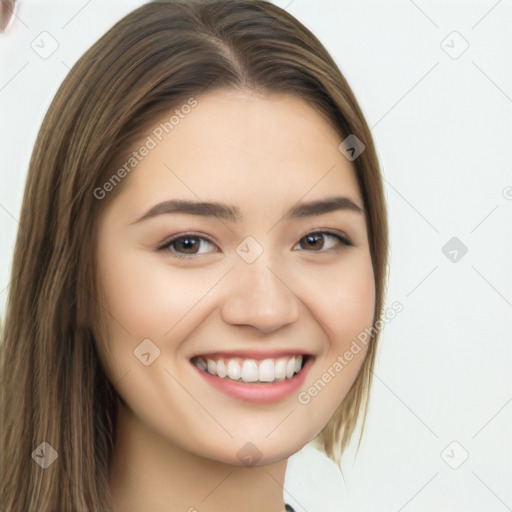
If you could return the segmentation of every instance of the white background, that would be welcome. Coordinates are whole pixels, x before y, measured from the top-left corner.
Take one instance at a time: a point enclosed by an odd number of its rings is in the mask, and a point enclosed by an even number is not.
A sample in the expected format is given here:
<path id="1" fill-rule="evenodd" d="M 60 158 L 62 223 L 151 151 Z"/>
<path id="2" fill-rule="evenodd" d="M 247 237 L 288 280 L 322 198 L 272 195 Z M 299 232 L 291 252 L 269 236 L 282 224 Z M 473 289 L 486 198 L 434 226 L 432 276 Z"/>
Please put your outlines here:
<path id="1" fill-rule="evenodd" d="M 344 480 L 340 480 L 341 502 L 336 507 L 320 506 L 318 491 L 300 481 L 299 454 L 292 459 L 285 489 L 299 511 L 500 511 L 512 510 L 512 335 L 512 173 L 509 169 L 512 155 L 512 8 L 510 0 L 460 1 L 275 0 L 315 32 L 334 57 L 355 92 L 374 135 L 384 175 L 391 233 L 391 252 L 388 305 L 398 300 L 405 308 L 385 328 L 376 369 L 368 421 L 358 457 L 353 444 L 342 460 Z M 0 313 L 3 317 L 12 254 L 29 158 L 43 115 L 62 80 L 79 56 L 123 15 L 144 2 L 133 0 L 21 1 L 15 22 L 0 39 Z M 46 31 L 59 43 L 55 52 L 44 60 L 32 48 Z M 455 236 L 469 249 L 454 263 L 441 250 Z M 307 471 L 319 478 L 320 473 L 314 456 Z M 466 451 L 470 457 L 457 469 L 451 468 L 461 462 Z"/>

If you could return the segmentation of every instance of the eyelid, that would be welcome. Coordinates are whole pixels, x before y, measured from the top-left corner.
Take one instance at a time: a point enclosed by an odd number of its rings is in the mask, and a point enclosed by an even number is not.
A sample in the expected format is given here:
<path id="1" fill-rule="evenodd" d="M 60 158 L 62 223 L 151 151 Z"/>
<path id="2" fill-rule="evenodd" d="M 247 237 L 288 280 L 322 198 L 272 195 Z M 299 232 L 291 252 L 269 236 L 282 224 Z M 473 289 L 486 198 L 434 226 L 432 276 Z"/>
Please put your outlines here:
<path id="1" fill-rule="evenodd" d="M 188 237 L 193 238 L 197 238 L 208 242 L 214 245 L 218 245 L 208 236 L 203 233 L 190 231 L 185 232 L 181 233 L 168 237 L 156 246 L 155 251 L 159 252 L 167 250 L 172 253 L 173 256 L 184 259 L 191 259 L 199 256 L 195 254 L 187 255 L 182 254 L 175 251 L 170 251 L 170 244 L 179 239 Z"/>
<path id="2" fill-rule="evenodd" d="M 311 230 L 310 230 L 304 235 L 300 238 L 296 245 L 299 244 L 302 239 L 308 236 L 316 234 L 329 235 L 337 238 L 340 243 L 345 246 L 349 247 L 354 245 L 346 234 L 342 232 L 335 230 L 323 228 L 316 228 Z M 340 248 L 331 248 L 331 249 L 315 251 L 306 251 L 304 252 L 321 253 L 326 253 Z"/>

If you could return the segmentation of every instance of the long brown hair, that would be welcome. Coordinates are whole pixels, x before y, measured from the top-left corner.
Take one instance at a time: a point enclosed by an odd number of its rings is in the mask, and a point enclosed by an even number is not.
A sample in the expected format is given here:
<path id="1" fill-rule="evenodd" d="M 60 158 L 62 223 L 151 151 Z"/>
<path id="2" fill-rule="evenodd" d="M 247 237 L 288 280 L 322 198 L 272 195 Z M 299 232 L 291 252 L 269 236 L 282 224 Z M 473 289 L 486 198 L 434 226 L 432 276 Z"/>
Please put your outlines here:
<path id="1" fill-rule="evenodd" d="M 369 128 L 351 90 L 332 58 L 314 35 L 287 12 L 263 0 L 163 1 L 147 3 L 121 20 L 80 58 L 57 92 L 40 130 L 30 162 L 16 242 L 1 350 L 1 484 L 0 505 L 1 511 L 109 511 L 109 464 L 114 444 L 118 395 L 99 363 L 97 345 L 99 337 L 105 335 L 100 323 L 106 314 L 100 305 L 94 256 L 98 221 L 104 208 L 122 186 L 100 201 L 93 192 L 111 178 L 116 160 L 141 134 L 141 128 L 190 98 L 218 88 L 238 88 L 266 93 L 281 92 L 303 98 L 330 119 L 343 138 L 353 133 L 365 144 L 365 151 L 353 162 L 365 207 L 376 290 L 375 322 L 382 313 L 387 268 L 388 238 L 386 209 L 379 166 Z M 373 334 L 361 371 L 341 405 L 319 437 L 324 451 L 338 461 L 360 418 L 365 419 L 378 333 Z M 58 458 L 50 465 L 52 454 Z"/>

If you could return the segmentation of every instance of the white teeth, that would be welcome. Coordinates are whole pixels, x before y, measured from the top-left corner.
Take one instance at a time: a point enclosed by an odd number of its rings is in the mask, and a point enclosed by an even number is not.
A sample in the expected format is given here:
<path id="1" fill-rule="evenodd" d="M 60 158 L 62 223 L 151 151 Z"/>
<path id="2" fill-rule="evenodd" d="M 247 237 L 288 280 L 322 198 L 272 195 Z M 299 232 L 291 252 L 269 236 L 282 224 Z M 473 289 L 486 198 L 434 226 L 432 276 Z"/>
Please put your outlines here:
<path id="1" fill-rule="evenodd" d="M 254 382 L 258 381 L 258 367 L 255 360 L 245 360 L 242 368 L 241 377 L 244 382 Z"/>
<path id="2" fill-rule="evenodd" d="M 222 359 L 216 362 L 217 371 L 217 375 L 222 378 L 226 377 L 227 373 L 226 367 Z"/>
<path id="3" fill-rule="evenodd" d="M 217 375 L 217 366 L 215 362 L 215 361 L 208 359 L 207 362 L 207 372 L 215 376 Z"/>
<path id="4" fill-rule="evenodd" d="M 230 359 L 228 362 L 227 369 L 227 374 L 231 380 L 239 380 L 242 374 L 239 362 L 234 359 Z"/>
<path id="5" fill-rule="evenodd" d="M 286 366 L 286 376 L 289 380 L 293 376 L 296 370 L 296 357 L 291 357 Z"/>
<path id="6" fill-rule="evenodd" d="M 280 381 L 285 379 L 286 375 L 286 368 L 288 361 L 286 358 L 280 358 L 276 360 L 274 368 L 274 374 L 275 380 L 276 380 Z"/>
<path id="7" fill-rule="evenodd" d="M 302 369 L 303 355 L 283 357 L 275 359 L 269 358 L 259 361 L 252 359 L 244 359 L 238 358 L 226 359 L 219 359 L 215 360 L 206 358 L 197 358 L 193 361 L 200 369 L 212 375 L 222 378 L 228 378 L 235 381 L 248 383 L 259 382 L 277 382 L 292 378 Z"/>
<path id="8" fill-rule="evenodd" d="M 259 380 L 263 382 L 270 382 L 274 381 L 274 359 L 265 359 L 260 363 L 259 368 Z"/>

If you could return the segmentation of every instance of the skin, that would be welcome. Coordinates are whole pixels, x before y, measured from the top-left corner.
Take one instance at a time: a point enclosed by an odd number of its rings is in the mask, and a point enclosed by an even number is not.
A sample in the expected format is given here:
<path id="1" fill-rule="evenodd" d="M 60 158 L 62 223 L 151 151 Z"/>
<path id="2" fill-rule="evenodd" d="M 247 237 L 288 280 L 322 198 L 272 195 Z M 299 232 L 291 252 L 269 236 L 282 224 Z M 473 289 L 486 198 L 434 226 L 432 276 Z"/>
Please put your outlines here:
<path id="1" fill-rule="evenodd" d="M 216 351 L 280 349 L 312 354 L 315 359 L 299 392 L 312 386 L 350 346 L 359 333 L 372 324 L 375 301 L 374 279 L 364 212 L 341 210 L 290 220 L 283 219 L 285 212 L 299 201 L 306 202 L 342 194 L 364 209 L 353 166 L 337 148 L 342 138 L 321 114 L 299 98 L 285 95 L 257 95 L 246 91 L 222 90 L 200 96 L 196 107 L 136 166 L 100 219 L 96 252 L 102 296 L 111 333 L 107 347 L 99 346 L 102 363 L 122 400 L 110 480 L 115 512 L 150 511 L 228 512 L 251 511 L 283 511 L 283 488 L 287 458 L 313 439 L 329 421 L 359 372 L 366 351 L 365 347 L 306 405 L 299 403 L 296 392 L 275 403 L 254 403 L 231 397 L 210 386 L 189 361 L 193 355 Z M 170 198 L 224 202 L 240 208 L 244 219 L 237 221 L 187 214 L 165 214 L 134 222 L 153 206 Z M 205 236 L 193 259 L 179 259 L 174 253 L 194 254 L 180 243 L 157 253 L 156 247 L 171 236 L 197 232 Z M 262 254 L 249 265 L 235 250 L 250 235 L 264 248 Z M 133 355 L 138 345 L 149 337 L 161 353 L 148 367 Z M 244 465 L 236 453 L 250 441 L 262 456 L 251 468 Z M 311 245 L 303 238 L 309 233 L 328 229 L 348 238 L 353 245 L 348 247 L 329 234 Z"/>

